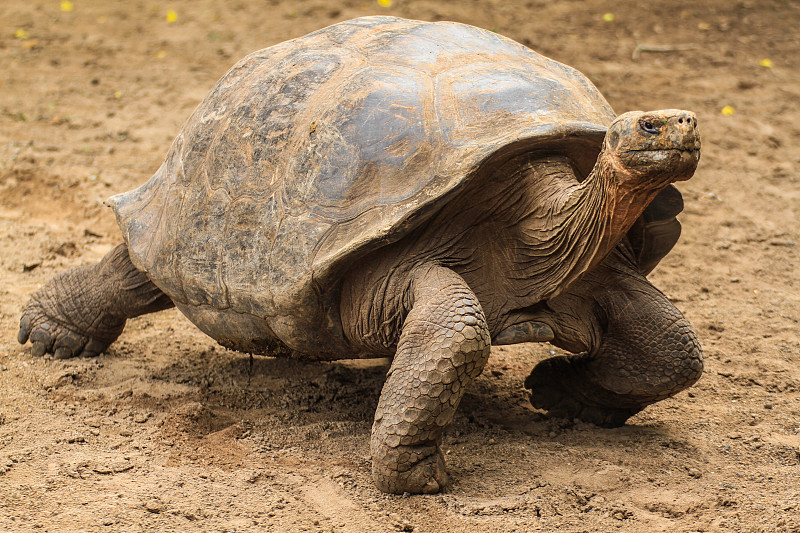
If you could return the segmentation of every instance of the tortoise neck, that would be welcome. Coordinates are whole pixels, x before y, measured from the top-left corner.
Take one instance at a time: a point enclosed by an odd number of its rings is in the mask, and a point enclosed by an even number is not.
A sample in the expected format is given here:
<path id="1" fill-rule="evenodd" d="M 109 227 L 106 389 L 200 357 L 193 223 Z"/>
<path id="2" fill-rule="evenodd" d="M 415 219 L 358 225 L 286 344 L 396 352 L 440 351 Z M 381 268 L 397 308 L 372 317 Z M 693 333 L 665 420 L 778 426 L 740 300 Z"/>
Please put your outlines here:
<path id="1" fill-rule="evenodd" d="M 617 158 L 603 151 L 600 155 L 589 177 L 583 182 L 592 190 L 586 194 L 595 198 L 601 198 L 602 214 L 605 221 L 605 230 L 598 252 L 598 257 L 593 263 L 592 267 L 598 263 L 615 248 L 661 189 L 652 180 L 640 179 L 633 179 Z"/>
<path id="2" fill-rule="evenodd" d="M 620 221 L 616 211 L 621 207 L 617 201 L 617 180 L 615 179 L 617 171 L 602 151 L 596 163 L 588 177 L 581 184 L 579 200 L 584 207 L 579 210 L 592 220 L 587 220 L 587 227 L 593 228 L 597 231 L 596 238 L 592 240 L 596 245 L 594 250 L 587 248 L 586 253 L 592 255 L 588 262 L 587 270 L 597 265 L 616 245 L 623 235 L 616 235 L 619 231 Z"/>
<path id="3" fill-rule="evenodd" d="M 579 183 L 573 168 L 566 159 L 543 159 L 532 163 L 530 172 L 547 178 L 537 180 L 546 192 L 539 200 L 539 205 L 548 206 L 543 218 L 541 212 L 535 210 L 536 237 L 525 244 L 538 255 L 548 253 L 560 260 L 548 263 L 547 277 L 553 280 L 559 280 L 558 286 L 551 286 L 545 298 L 552 298 L 576 281 L 585 273 L 600 264 L 625 236 L 634 223 L 659 190 L 643 180 L 632 180 L 617 158 L 602 151 L 589 175 Z"/>
<path id="4" fill-rule="evenodd" d="M 587 270 L 594 268 L 612 251 L 623 238 L 647 205 L 652 199 L 657 191 L 650 193 L 634 180 L 628 178 L 626 169 L 622 167 L 618 159 L 608 154 L 603 150 L 591 172 L 574 193 L 575 201 L 583 206 L 576 210 L 587 218 L 585 227 L 593 229 L 598 232 L 593 238 L 584 242 L 596 243 L 594 247 L 588 246 L 584 252 L 592 257 L 587 257 Z"/>
<path id="5" fill-rule="evenodd" d="M 548 206 L 545 218 L 536 210 L 537 242 L 526 243 L 539 254 L 543 251 L 561 259 L 549 266 L 548 278 L 561 280 L 559 285 L 549 297 L 555 296 L 601 262 L 616 247 L 657 191 L 650 194 L 639 187 L 629 185 L 633 181 L 625 178 L 625 169 L 620 166 L 617 159 L 602 152 L 589 175 L 581 181 L 576 180 L 577 174 L 567 159 L 544 159 L 532 162 L 530 172 L 548 178 L 536 180 L 549 192 L 539 198 L 540 205 Z"/>
<path id="6" fill-rule="evenodd" d="M 604 167 L 599 158 L 591 173 L 582 182 L 576 182 L 574 170 L 568 174 L 573 184 L 563 188 L 558 199 L 552 203 L 558 210 L 554 213 L 552 226 L 560 229 L 553 236 L 553 249 L 556 254 L 568 249 L 569 252 L 561 263 L 565 266 L 569 265 L 569 272 L 563 272 L 559 292 L 577 280 L 583 273 L 597 265 L 614 247 L 620 238 L 614 239 L 609 235 L 609 229 L 615 221 L 613 215 L 616 208 L 615 193 L 615 182 L 612 175 Z"/>

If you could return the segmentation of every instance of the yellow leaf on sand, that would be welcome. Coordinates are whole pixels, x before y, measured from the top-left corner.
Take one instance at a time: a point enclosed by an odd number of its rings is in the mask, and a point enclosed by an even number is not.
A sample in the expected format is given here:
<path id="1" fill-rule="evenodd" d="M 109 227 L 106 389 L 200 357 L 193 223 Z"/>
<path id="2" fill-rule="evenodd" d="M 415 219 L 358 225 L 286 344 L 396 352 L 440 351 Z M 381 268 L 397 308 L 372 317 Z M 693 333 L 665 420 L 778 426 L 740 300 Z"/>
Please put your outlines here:
<path id="1" fill-rule="evenodd" d="M 20 28 L 15 31 L 14 36 L 15 38 L 23 40 L 28 38 L 29 36 L 29 32 L 24 29 Z"/>
<path id="2" fill-rule="evenodd" d="M 178 15 L 176 11 L 175 11 L 171 9 L 167 11 L 166 15 L 166 19 L 167 23 L 173 23 L 178 19 Z"/>
<path id="3" fill-rule="evenodd" d="M 393 0 L 377 0 L 378 4 L 382 7 L 383 7 L 387 8 L 392 6 L 393 2 Z"/>
<path id="4" fill-rule="evenodd" d="M 721 110 L 721 114 L 724 116 L 730 116 L 734 114 L 735 112 L 734 108 L 732 106 L 726 105 Z"/>
<path id="5" fill-rule="evenodd" d="M 118 90 L 114 92 L 114 97 L 115 99 L 119 99 L 121 98 L 123 94 L 121 90 Z"/>
<path id="6" fill-rule="evenodd" d="M 763 59 L 759 62 L 760 67 L 761 66 L 767 68 L 771 68 L 773 67 L 773 63 L 770 59 L 767 58 Z"/>
<path id="7" fill-rule="evenodd" d="M 74 10 L 74 3 L 69 0 L 62 0 L 60 3 L 60 8 L 62 12 L 70 12 Z"/>
<path id="8" fill-rule="evenodd" d="M 603 21 L 607 22 L 611 22 L 615 20 L 615 15 L 612 13 L 605 13 L 602 17 Z"/>
<path id="9" fill-rule="evenodd" d="M 162 50 L 160 50 L 156 53 L 156 57 L 159 59 L 163 59 L 167 55 L 166 51 Z"/>

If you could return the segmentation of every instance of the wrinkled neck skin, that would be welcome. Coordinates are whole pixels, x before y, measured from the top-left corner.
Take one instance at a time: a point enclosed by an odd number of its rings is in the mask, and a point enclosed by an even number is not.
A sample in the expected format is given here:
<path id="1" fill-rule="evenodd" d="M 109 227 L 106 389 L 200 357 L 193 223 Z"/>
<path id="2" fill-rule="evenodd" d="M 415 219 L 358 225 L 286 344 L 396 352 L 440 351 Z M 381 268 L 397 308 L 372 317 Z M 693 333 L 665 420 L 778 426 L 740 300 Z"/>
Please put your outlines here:
<path id="1" fill-rule="evenodd" d="M 488 179 L 463 193 L 462 197 L 451 203 L 433 220 L 419 243 L 448 243 L 443 248 L 434 244 L 433 257 L 462 276 L 481 302 L 493 335 L 517 321 L 520 311 L 554 296 L 574 281 L 593 264 L 601 261 L 604 247 L 613 248 L 613 244 L 606 242 L 612 207 L 609 203 L 609 187 L 601 175 L 594 171 L 581 182 L 569 158 L 554 155 L 537 157 L 526 162 L 512 161 L 501 167 Z M 444 249 L 448 250 L 443 255 L 435 252 Z"/>
<path id="2" fill-rule="evenodd" d="M 657 179 L 641 179 L 635 180 L 625 179 L 630 172 L 622 166 L 619 159 L 604 152 L 600 155 L 592 173 L 597 176 L 609 193 L 607 204 L 609 220 L 609 230 L 597 260 L 592 266 L 598 264 L 620 241 L 657 194 L 672 181 L 662 176 Z"/>
<path id="3" fill-rule="evenodd" d="M 584 274 L 599 265 L 616 246 L 660 188 L 652 182 L 642 188 L 626 185 L 640 180 L 625 179 L 617 159 L 602 152 L 589 176 L 581 180 L 568 157 L 557 155 L 528 156 L 511 160 L 474 180 L 425 224 L 394 244 L 377 250 L 360 261 L 344 278 L 340 310 L 345 334 L 353 346 L 367 354 L 392 354 L 404 320 L 413 303 L 408 293 L 414 269 L 433 264 L 448 267 L 461 276 L 476 295 L 483 308 L 492 338 L 511 326 L 534 320 L 546 303 L 574 285 Z"/>
<path id="4" fill-rule="evenodd" d="M 670 181 L 662 180 L 630 180 L 618 158 L 604 150 L 600 155 L 592 172 L 580 183 L 566 161 L 559 165 L 553 160 L 541 160 L 531 165 L 531 173 L 558 174 L 559 178 L 546 180 L 553 186 L 554 191 L 550 197 L 541 196 L 538 200 L 542 205 L 532 207 L 529 215 L 516 223 L 523 238 L 522 246 L 528 250 L 528 261 L 521 259 L 516 262 L 517 268 L 529 275 L 529 284 L 537 286 L 539 298 L 531 305 L 531 298 L 506 297 L 506 301 L 520 307 L 506 306 L 501 312 L 498 322 L 503 328 L 529 320 L 532 313 L 546 306 L 545 302 L 564 292 L 585 274 L 599 265 L 615 248 L 655 196 Z M 525 296 L 531 296 L 535 291 L 528 291 Z"/>
<path id="5" fill-rule="evenodd" d="M 432 263 L 451 268 L 464 279 L 480 301 L 493 337 L 508 326 L 525 321 L 533 308 L 558 294 L 604 257 L 623 235 L 608 233 L 608 225 L 615 222 L 613 176 L 605 172 L 599 163 L 588 177 L 581 182 L 568 158 L 561 156 L 529 157 L 527 161 L 514 160 L 477 179 L 424 225 L 393 245 L 378 250 L 369 255 L 346 276 L 342 287 L 341 312 L 345 333 L 352 344 L 374 353 L 390 353 L 402 328 L 402 321 L 413 303 L 409 298 L 409 280 L 414 269 Z M 630 223 L 617 223 L 621 231 L 626 231 Z"/>

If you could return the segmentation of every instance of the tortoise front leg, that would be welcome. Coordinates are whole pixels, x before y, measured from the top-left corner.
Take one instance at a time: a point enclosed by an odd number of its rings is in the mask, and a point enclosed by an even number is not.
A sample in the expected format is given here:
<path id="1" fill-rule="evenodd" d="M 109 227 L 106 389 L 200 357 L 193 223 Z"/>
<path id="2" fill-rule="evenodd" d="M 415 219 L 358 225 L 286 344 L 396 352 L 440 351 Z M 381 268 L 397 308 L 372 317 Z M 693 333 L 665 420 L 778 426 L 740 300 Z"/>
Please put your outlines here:
<path id="1" fill-rule="evenodd" d="M 141 272 L 132 265 L 126 244 L 120 244 L 112 250 L 98 263 L 74 268 L 59 274 L 34 293 L 22 312 L 17 340 L 23 345 L 29 338 L 32 344 L 32 355 L 40 356 L 52 352 L 57 359 L 73 357 L 78 355 L 89 357 L 102 353 L 121 333 L 128 318 L 173 307 L 173 302 Z"/>
<path id="2" fill-rule="evenodd" d="M 571 419 L 576 418 L 605 427 L 617 427 L 646 406 L 672 396 L 694 384 L 702 376 L 703 366 L 702 351 L 694 331 L 685 317 L 668 299 L 642 276 L 630 278 L 628 282 L 637 284 L 632 291 L 607 292 L 598 302 L 606 317 L 606 330 L 595 353 L 550 358 L 540 362 L 525 381 L 525 387 L 531 390 L 531 402 L 535 407 L 547 410 L 552 415 Z"/>
<path id="3" fill-rule="evenodd" d="M 391 493 L 436 493 L 443 487 L 447 479 L 443 457 L 439 447 L 444 430 L 451 422 L 466 386 L 482 372 L 490 352 L 490 336 L 482 310 L 477 298 L 461 277 L 447 268 L 432 266 L 418 269 L 413 277 L 411 290 L 412 308 L 405 320 L 395 356 L 383 388 L 375 416 L 371 440 L 374 480 L 381 490 Z"/>

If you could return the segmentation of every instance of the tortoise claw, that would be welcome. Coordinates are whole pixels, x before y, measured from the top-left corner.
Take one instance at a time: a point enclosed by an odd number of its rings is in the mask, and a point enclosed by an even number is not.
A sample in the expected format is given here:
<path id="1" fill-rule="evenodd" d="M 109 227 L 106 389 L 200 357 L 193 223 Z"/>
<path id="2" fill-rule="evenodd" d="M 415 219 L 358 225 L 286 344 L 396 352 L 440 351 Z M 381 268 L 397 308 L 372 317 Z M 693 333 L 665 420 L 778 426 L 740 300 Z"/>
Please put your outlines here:
<path id="1" fill-rule="evenodd" d="M 44 342 L 40 341 L 32 341 L 31 355 L 34 357 L 41 357 L 47 352 L 47 348 Z"/>
<path id="2" fill-rule="evenodd" d="M 19 344 L 24 344 L 28 341 L 31 330 L 31 319 L 29 315 L 23 315 L 20 320 L 20 325 L 18 333 L 17 338 Z"/>

